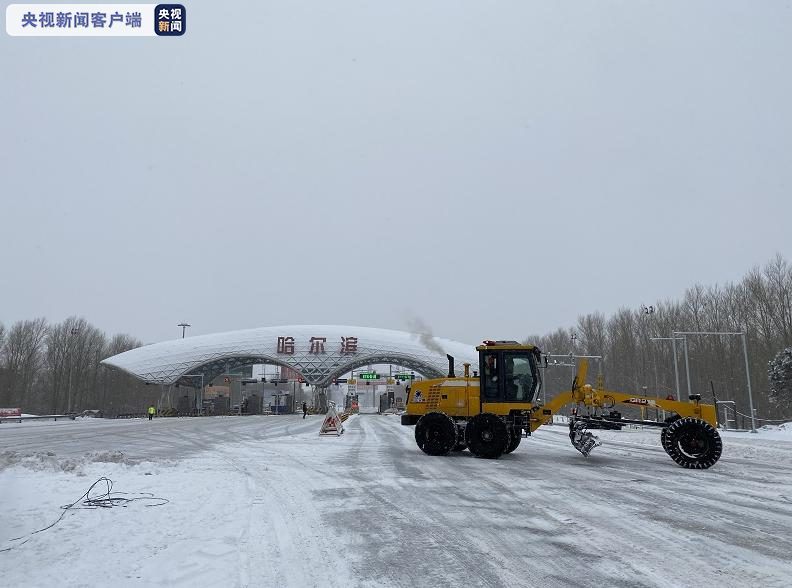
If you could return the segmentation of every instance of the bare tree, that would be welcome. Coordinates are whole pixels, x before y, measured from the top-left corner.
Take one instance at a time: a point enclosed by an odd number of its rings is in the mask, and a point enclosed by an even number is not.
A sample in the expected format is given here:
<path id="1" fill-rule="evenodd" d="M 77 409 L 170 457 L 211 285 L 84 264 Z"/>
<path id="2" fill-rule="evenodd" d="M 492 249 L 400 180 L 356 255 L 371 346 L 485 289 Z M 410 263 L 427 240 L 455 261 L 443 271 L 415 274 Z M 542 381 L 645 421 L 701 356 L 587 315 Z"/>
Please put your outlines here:
<path id="1" fill-rule="evenodd" d="M 71 316 L 61 323 L 51 327 L 47 342 L 47 380 L 51 410 L 55 412 L 63 412 L 70 413 L 87 408 L 93 408 L 98 399 L 97 388 L 97 374 L 99 363 L 103 357 L 107 339 L 102 332 L 82 318 Z"/>
<path id="2" fill-rule="evenodd" d="M 0 391 L 0 404 L 25 408 L 35 405 L 34 390 L 35 385 L 41 374 L 41 368 L 48 326 L 44 317 L 33 320 L 20 321 L 14 324 L 6 336 L 0 357 L 0 365 L 4 374 L 2 391 Z"/>
<path id="3" fill-rule="evenodd" d="M 792 266 L 778 254 L 765 268 L 754 267 L 739 283 L 714 286 L 693 285 L 679 301 L 656 302 L 650 314 L 634 309 L 621 308 L 609 318 L 598 313 L 582 315 L 577 320 L 577 351 L 593 355 L 603 355 L 608 387 L 639 391 L 645 386 L 650 393 L 666 395 L 675 390 L 674 361 L 679 369 L 682 389 L 686 390 L 686 376 L 681 343 L 676 359 L 668 342 L 651 343 L 651 337 L 668 337 L 675 331 L 746 332 L 754 405 L 761 415 L 777 416 L 781 405 L 771 401 L 767 365 L 778 349 L 792 346 Z M 691 389 L 708 397 L 711 381 L 720 399 L 735 400 L 744 411 L 748 412 L 748 397 L 741 341 L 735 336 L 689 336 L 687 342 Z M 571 331 L 560 329 L 548 335 L 533 338 L 530 342 L 539 342 L 541 347 L 557 353 L 569 348 L 567 341 Z M 567 388 L 548 378 L 558 390 Z"/>

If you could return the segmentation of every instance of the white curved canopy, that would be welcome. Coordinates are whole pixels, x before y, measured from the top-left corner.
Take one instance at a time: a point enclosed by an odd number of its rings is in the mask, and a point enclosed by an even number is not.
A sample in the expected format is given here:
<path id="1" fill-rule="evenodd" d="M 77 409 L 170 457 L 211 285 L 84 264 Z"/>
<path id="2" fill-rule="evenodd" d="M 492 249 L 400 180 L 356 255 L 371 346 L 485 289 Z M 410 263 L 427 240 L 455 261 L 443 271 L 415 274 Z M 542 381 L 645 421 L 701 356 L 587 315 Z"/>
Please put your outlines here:
<path id="1" fill-rule="evenodd" d="M 288 325 L 233 331 L 172 340 L 144 346 L 105 359 L 102 363 L 122 370 L 146 382 L 169 385 L 180 381 L 187 385 L 200 385 L 194 379 L 194 374 L 203 374 L 206 382 L 230 369 L 243 365 L 266 363 L 286 366 L 300 373 L 307 383 L 325 387 L 335 378 L 361 366 L 380 363 L 396 364 L 418 371 L 428 377 L 441 377 L 449 371 L 446 353 L 452 355 L 460 369 L 463 362 L 477 365 L 477 353 L 474 345 L 400 331 L 344 325 Z"/>

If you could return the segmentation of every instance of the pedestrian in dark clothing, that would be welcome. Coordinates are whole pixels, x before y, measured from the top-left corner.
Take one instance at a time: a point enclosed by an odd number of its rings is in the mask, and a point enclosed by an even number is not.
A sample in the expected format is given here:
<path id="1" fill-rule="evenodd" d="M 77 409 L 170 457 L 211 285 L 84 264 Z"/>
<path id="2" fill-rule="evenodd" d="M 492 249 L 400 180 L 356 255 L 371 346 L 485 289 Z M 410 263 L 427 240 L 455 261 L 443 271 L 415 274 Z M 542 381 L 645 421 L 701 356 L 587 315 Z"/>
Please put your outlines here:
<path id="1" fill-rule="evenodd" d="M 305 419 L 308 411 L 308 408 L 306 402 L 303 402 L 302 405 L 303 415 L 303 419 Z"/>

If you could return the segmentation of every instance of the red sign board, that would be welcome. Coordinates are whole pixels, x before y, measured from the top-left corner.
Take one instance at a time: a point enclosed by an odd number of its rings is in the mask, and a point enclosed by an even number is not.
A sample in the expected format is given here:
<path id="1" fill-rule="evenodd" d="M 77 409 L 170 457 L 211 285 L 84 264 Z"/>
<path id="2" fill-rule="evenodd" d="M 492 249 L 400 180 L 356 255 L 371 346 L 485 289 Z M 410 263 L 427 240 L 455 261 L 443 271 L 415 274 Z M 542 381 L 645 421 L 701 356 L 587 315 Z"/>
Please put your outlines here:
<path id="1" fill-rule="evenodd" d="M 0 417 L 21 417 L 21 408 L 0 408 Z"/>

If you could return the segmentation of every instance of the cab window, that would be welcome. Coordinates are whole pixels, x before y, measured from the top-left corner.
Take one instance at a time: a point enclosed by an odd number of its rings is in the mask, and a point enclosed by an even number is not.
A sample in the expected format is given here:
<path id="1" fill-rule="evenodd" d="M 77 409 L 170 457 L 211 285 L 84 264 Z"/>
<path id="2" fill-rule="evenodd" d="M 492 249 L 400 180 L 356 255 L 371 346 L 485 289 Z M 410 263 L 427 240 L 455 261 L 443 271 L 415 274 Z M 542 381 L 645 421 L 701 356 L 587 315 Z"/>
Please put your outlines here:
<path id="1" fill-rule="evenodd" d="M 505 395 L 506 401 L 521 402 L 532 402 L 534 397 L 538 382 L 534 354 L 521 352 L 519 353 L 505 353 L 503 359 Z"/>

